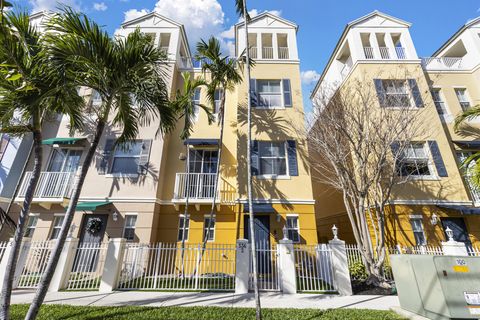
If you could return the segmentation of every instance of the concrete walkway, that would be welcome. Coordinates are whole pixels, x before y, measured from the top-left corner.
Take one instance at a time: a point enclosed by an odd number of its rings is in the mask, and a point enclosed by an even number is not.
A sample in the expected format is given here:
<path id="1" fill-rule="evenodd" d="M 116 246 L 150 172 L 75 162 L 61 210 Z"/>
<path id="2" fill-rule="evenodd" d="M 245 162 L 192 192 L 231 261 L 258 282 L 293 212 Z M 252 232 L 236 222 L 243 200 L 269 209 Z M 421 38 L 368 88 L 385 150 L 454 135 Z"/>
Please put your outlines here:
<path id="1" fill-rule="evenodd" d="M 123 306 L 127 305 L 144 306 L 207 306 L 230 307 L 254 307 L 254 299 L 253 294 L 236 295 L 232 293 L 209 293 L 187 292 L 159 292 L 137 291 L 119 291 L 107 294 L 96 292 L 52 292 L 47 295 L 46 303 L 53 304 L 63 304 L 93 306 Z M 316 308 L 320 309 L 337 308 L 354 308 L 386 310 L 399 305 L 398 296 L 380 296 L 368 295 L 348 296 L 308 294 L 284 295 L 280 293 L 266 292 L 261 293 L 262 308 Z M 35 295 L 33 290 L 15 290 L 12 297 L 12 304 L 30 303 Z"/>

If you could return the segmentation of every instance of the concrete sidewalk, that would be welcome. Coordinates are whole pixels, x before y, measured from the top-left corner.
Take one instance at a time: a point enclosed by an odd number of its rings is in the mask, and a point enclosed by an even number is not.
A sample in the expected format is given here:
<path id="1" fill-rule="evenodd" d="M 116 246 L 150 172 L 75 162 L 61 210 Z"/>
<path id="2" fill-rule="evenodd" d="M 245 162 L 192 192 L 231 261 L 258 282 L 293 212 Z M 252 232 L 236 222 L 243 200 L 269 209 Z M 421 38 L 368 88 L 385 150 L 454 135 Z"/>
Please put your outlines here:
<path id="1" fill-rule="evenodd" d="M 230 307 L 254 307 L 254 298 L 253 294 L 236 295 L 232 293 L 209 293 L 187 292 L 159 292 L 137 291 L 118 291 L 108 294 L 91 292 L 56 292 L 48 293 L 45 303 L 54 304 L 63 304 L 93 306 L 124 306 L 128 305 L 143 306 L 207 306 Z M 369 295 L 347 296 L 312 294 L 305 294 L 285 295 L 281 293 L 265 292 L 261 294 L 262 308 L 315 308 L 319 309 L 338 308 L 353 308 L 387 310 L 395 306 L 399 306 L 398 296 L 381 296 Z M 12 304 L 30 303 L 35 295 L 33 290 L 15 290 L 12 296 Z"/>

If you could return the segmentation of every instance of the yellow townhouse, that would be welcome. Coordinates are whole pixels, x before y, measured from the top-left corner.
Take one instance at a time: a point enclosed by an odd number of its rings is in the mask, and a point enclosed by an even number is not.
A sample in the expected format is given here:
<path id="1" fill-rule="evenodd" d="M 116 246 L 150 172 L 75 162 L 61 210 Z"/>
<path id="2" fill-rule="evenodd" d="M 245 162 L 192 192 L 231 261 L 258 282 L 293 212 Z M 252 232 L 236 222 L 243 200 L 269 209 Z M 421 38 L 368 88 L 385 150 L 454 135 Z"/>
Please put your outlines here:
<path id="1" fill-rule="evenodd" d="M 419 58 L 409 32 L 410 23 L 380 12 L 376 11 L 347 24 L 311 96 L 312 100 L 325 93 L 325 87 L 333 93 L 346 90 L 360 80 L 374 92 L 378 98 L 375 102 L 376 107 L 387 109 L 410 108 L 414 113 L 417 109 L 421 129 L 406 151 L 399 168 L 410 168 L 408 181 L 393 187 L 385 228 L 386 237 L 389 247 L 398 244 L 409 246 L 426 245 L 437 245 L 446 239 L 445 229 L 453 229 L 455 240 L 478 246 L 480 239 L 480 211 L 478 207 L 478 194 L 461 168 L 461 159 L 478 148 L 478 131 L 474 130 L 469 134 L 456 135 L 453 130 L 453 119 L 462 111 L 479 102 L 478 75 L 480 39 L 477 19 L 464 26 L 430 58 Z M 329 238 L 331 226 L 335 223 L 340 229 L 340 237 L 351 243 L 355 243 L 341 194 L 321 182 L 313 180 L 314 197 L 316 201 L 316 218 L 320 242 Z M 474 128 L 479 127 L 475 120 L 468 124 Z"/>

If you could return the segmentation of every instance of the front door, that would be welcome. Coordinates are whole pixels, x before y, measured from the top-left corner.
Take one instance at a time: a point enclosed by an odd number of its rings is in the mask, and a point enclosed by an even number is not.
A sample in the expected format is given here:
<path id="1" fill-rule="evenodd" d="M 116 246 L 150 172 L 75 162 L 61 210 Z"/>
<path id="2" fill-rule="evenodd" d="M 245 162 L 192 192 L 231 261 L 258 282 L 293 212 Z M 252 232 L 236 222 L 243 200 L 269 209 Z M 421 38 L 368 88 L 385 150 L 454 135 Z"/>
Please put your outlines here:
<path id="1" fill-rule="evenodd" d="M 76 253 L 73 272 L 92 272 L 96 270 L 99 259 L 99 256 L 101 252 L 100 248 L 104 237 L 108 219 L 108 214 L 92 214 L 90 215 L 84 215 L 80 233 L 79 247 Z"/>
<path id="2" fill-rule="evenodd" d="M 101 243 L 103 239 L 105 232 L 108 219 L 108 214 L 92 214 L 90 215 L 84 215 L 82 225 L 80 237 L 80 243 Z M 98 226 L 99 221 L 99 227 L 95 227 L 95 225 Z"/>
<path id="3" fill-rule="evenodd" d="M 453 237 L 455 241 L 459 242 L 463 242 L 467 245 L 471 245 L 471 244 L 466 226 L 465 222 L 463 218 L 442 218 L 441 220 L 444 231 L 444 233 L 448 226 L 453 232 Z M 448 237 L 445 232 L 445 237 L 448 241 Z"/>
<path id="4" fill-rule="evenodd" d="M 257 269 L 259 273 L 266 273 L 270 271 L 270 258 L 271 254 L 270 241 L 270 223 L 268 214 L 263 216 L 255 216 L 254 221 L 255 242 L 257 254 Z M 250 233 L 249 216 L 246 215 L 244 221 L 244 231 L 245 239 L 250 240 Z"/>

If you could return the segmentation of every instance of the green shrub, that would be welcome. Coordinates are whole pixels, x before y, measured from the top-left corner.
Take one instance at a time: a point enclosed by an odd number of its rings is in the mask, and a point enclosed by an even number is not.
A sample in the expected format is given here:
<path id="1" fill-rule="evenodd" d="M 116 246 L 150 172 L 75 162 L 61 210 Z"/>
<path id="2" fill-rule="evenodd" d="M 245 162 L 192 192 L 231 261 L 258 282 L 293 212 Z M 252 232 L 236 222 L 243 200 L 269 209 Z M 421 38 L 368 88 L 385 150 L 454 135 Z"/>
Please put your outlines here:
<path id="1" fill-rule="evenodd" d="M 360 260 L 359 260 L 349 264 L 349 268 L 350 274 L 352 280 L 356 280 L 363 281 L 367 279 L 368 277 L 366 269 L 362 261 Z"/>

